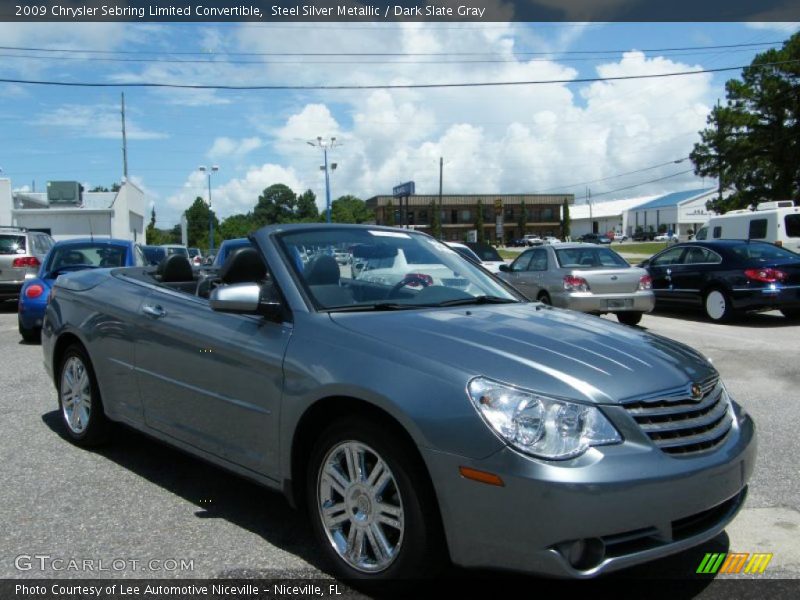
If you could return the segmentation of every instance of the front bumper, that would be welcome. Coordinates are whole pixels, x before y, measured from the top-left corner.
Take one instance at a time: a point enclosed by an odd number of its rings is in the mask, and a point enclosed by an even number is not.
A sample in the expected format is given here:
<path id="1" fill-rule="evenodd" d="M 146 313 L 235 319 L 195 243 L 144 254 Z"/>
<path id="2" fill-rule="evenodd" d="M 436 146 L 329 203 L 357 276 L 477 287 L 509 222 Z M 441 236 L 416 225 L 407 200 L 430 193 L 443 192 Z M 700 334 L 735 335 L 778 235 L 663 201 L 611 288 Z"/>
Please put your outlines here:
<path id="1" fill-rule="evenodd" d="M 709 453 L 679 458 L 665 454 L 653 446 L 631 439 L 619 445 L 594 448 L 575 460 L 557 462 L 532 459 L 506 448 L 486 459 L 474 460 L 428 449 L 422 450 L 436 489 L 452 560 L 461 566 L 505 569 L 559 577 L 586 578 L 653 560 L 690 548 L 718 535 L 741 508 L 746 494 L 746 485 L 752 473 L 756 454 L 755 428 L 750 417 L 740 411 L 737 426 L 725 442 Z M 603 555 L 588 564 L 576 564 L 568 559 L 568 549 L 579 539 L 604 547 Z M 460 477 L 460 465 L 500 475 L 504 483 L 503 488 L 476 482 Z"/>
<path id="2" fill-rule="evenodd" d="M 582 312 L 593 313 L 624 312 L 628 311 L 647 313 L 652 311 L 655 306 L 655 295 L 650 291 L 641 291 L 633 293 L 607 294 L 596 294 L 589 292 L 565 292 L 552 295 L 553 305 L 561 308 L 565 308 Z"/>
<path id="3" fill-rule="evenodd" d="M 800 309 L 800 285 L 784 286 L 776 283 L 759 289 L 733 289 L 731 296 L 732 304 L 735 310 L 754 310 L 777 309 Z"/>

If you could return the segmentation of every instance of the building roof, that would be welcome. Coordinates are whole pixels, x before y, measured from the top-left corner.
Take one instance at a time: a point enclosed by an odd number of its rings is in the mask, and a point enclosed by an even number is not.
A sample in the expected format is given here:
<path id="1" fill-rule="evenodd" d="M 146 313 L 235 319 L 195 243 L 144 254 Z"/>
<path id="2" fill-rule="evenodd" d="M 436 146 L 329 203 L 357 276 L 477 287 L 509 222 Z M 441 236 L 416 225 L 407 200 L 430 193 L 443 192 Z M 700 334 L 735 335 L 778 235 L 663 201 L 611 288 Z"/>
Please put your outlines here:
<path id="1" fill-rule="evenodd" d="M 708 188 L 706 189 L 696 189 L 679 192 L 675 192 L 657 197 L 649 202 L 635 207 L 638 210 L 674 207 L 688 200 L 691 200 L 714 191 L 714 188 Z"/>
<path id="2" fill-rule="evenodd" d="M 657 198 L 657 196 L 645 196 L 632 198 L 600 201 L 593 201 L 591 209 L 591 215 L 593 219 L 599 219 L 620 216 L 626 211 Z M 571 220 L 589 219 L 590 215 L 590 208 L 588 204 L 581 204 L 570 207 L 570 216 Z"/>

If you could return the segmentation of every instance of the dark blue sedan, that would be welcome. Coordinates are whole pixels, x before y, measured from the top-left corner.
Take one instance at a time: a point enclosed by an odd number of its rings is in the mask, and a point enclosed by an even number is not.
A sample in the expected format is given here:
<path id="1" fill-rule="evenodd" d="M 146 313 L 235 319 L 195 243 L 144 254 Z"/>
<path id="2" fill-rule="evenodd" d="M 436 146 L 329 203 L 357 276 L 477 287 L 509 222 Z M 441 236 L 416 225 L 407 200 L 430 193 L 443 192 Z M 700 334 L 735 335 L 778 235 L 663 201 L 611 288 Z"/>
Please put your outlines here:
<path id="1" fill-rule="evenodd" d="M 20 292 L 18 310 L 18 321 L 19 333 L 26 342 L 37 342 L 40 337 L 42 322 L 53 282 L 61 273 L 93 268 L 108 268 L 128 266 L 143 266 L 145 263 L 140 246 L 132 241 L 117 239 L 75 239 L 56 243 L 46 256 L 36 277 L 30 279 L 25 282 Z"/>
<path id="2" fill-rule="evenodd" d="M 677 244 L 657 254 L 638 266 L 646 268 L 652 279 L 652 287 L 656 301 L 656 309 L 671 307 L 689 307 L 702 308 L 709 319 L 718 322 L 728 321 L 739 312 L 779 309 L 789 319 L 800 319 L 800 255 L 766 242 L 739 240 L 717 240 Z"/>

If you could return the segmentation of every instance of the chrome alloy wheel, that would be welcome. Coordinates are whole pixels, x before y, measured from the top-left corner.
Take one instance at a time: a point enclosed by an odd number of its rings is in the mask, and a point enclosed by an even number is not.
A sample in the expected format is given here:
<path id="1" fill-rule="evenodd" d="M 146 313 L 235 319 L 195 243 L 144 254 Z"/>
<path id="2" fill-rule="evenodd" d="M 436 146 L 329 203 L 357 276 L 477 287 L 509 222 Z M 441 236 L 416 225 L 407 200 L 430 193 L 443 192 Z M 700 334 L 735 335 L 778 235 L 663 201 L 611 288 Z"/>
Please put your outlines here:
<path id="1" fill-rule="evenodd" d="M 329 541 L 337 553 L 350 567 L 365 573 L 375 573 L 387 569 L 398 555 L 403 540 L 404 520 L 402 502 L 396 480 L 386 462 L 371 447 L 356 441 L 345 441 L 330 450 L 321 465 L 318 475 L 318 509 L 320 519 Z"/>
<path id="2" fill-rule="evenodd" d="M 60 396 L 64 420 L 73 434 L 82 434 L 88 426 L 91 415 L 91 384 L 89 375 L 83 362 L 78 356 L 70 356 L 62 369 L 60 389 Z"/>

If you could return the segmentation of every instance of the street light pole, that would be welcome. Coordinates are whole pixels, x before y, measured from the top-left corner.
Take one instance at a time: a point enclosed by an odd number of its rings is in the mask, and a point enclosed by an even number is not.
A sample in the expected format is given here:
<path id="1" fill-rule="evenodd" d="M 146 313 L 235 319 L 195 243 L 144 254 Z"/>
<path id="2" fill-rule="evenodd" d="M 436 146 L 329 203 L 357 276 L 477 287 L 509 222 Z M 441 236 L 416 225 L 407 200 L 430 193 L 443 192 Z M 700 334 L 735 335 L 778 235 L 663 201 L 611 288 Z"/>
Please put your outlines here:
<path id="1" fill-rule="evenodd" d="M 326 202 L 326 220 L 329 224 L 331 221 L 331 205 L 330 182 L 328 158 L 328 150 L 336 146 L 336 138 L 332 137 L 328 140 L 323 139 L 320 135 L 315 141 L 306 141 L 311 146 L 320 148 L 323 150 L 324 160 L 324 164 L 322 168 L 325 172 Z M 333 163 L 333 168 L 335 169 L 337 163 Z"/>
<path id="2" fill-rule="evenodd" d="M 209 224 L 209 255 L 214 251 L 214 234 L 212 205 L 211 188 L 211 175 L 219 170 L 219 165 L 214 165 L 209 168 L 202 166 L 198 167 L 198 171 L 207 173 L 208 191 Z"/>

